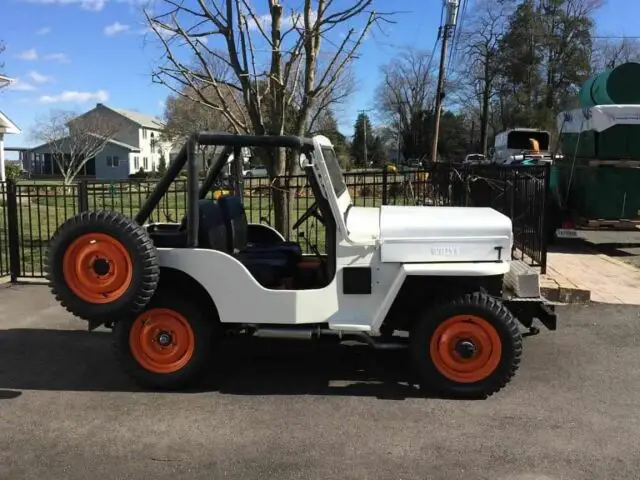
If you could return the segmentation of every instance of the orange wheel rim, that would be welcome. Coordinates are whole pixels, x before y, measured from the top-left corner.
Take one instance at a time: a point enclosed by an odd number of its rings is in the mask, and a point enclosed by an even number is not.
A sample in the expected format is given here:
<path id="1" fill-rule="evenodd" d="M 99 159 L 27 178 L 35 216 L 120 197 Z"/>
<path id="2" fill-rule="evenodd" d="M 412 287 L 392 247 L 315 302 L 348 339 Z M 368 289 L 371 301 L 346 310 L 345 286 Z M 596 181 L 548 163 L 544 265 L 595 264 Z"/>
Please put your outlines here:
<path id="1" fill-rule="evenodd" d="M 472 383 L 481 381 L 490 376 L 498 366 L 502 355 L 502 343 L 499 335 L 495 328 L 488 322 L 480 317 L 467 315 L 460 315 L 449 318 L 439 325 L 432 337 L 430 344 L 430 353 L 432 361 L 439 372 L 449 380 L 461 383 Z"/>
<path id="2" fill-rule="evenodd" d="M 192 329 L 185 317 L 173 310 L 157 308 L 148 310 L 136 318 L 130 331 L 129 340 L 130 349 L 135 360 L 145 369 L 153 373 L 166 374 L 177 372 L 189 362 L 193 355 L 195 343 L 195 337 Z"/>
<path id="3" fill-rule="evenodd" d="M 84 301 L 95 304 L 104 304 L 112 302 L 123 296 L 131 284 L 133 273 L 131 257 L 123 244 L 112 236 L 101 233 L 89 233 L 76 238 L 67 249 L 63 258 L 63 275 L 66 283 L 72 292 Z"/>

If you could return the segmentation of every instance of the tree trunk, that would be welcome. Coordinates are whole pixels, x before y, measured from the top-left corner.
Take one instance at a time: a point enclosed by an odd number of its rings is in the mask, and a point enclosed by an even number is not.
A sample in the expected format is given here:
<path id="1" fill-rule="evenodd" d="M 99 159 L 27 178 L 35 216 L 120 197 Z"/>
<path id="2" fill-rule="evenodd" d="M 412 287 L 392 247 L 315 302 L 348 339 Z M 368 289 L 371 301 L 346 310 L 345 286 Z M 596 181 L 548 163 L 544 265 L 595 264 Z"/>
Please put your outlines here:
<path id="1" fill-rule="evenodd" d="M 272 184 L 271 193 L 274 217 L 274 223 L 273 227 L 283 235 L 286 239 L 290 239 L 290 203 L 291 193 L 289 187 L 289 177 L 286 166 L 286 150 L 283 148 L 277 148 L 271 154 L 273 155 L 272 168 L 269 174 Z"/>

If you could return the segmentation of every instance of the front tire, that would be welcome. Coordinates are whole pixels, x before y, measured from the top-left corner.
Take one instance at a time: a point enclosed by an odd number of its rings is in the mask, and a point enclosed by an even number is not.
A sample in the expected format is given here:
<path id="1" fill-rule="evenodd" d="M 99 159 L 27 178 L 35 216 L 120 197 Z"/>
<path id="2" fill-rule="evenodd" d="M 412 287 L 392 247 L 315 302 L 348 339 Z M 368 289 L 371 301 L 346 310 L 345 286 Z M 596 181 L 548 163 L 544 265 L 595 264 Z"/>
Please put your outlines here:
<path id="1" fill-rule="evenodd" d="M 417 323 L 411 334 L 410 345 L 412 358 L 421 380 L 421 386 L 441 396 L 459 398 L 486 398 L 504 387 L 515 374 L 521 361 L 522 339 L 516 319 L 504 305 L 489 295 L 480 292 L 465 295 L 454 301 L 437 307 L 426 313 Z"/>
<path id="2" fill-rule="evenodd" d="M 143 387 L 165 390 L 176 390 L 192 386 L 201 380 L 210 362 L 216 324 L 216 318 L 209 318 L 185 296 L 166 291 L 157 293 L 143 312 L 136 316 L 116 322 L 114 329 L 114 348 L 116 356 L 126 374 Z"/>

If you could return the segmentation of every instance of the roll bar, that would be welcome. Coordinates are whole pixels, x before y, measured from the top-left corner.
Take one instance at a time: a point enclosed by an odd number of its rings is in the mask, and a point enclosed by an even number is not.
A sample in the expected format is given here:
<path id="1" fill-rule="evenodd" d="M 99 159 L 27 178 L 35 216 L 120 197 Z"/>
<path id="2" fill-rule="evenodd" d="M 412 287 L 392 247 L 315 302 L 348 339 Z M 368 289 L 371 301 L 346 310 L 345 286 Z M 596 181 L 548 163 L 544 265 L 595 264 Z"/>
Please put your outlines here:
<path id="1" fill-rule="evenodd" d="M 199 223 L 198 201 L 206 196 L 224 165 L 230 153 L 235 152 L 238 159 L 241 148 L 250 147 L 277 148 L 281 147 L 293 149 L 299 152 L 306 153 L 313 151 L 313 143 L 311 139 L 294 136 L 246 135 L 239 135 L 220 132 L 196 132 L 191 135 L 156 186 L 147 198 L 136 216 L 135 221 L 141 225 L 145 223 L 150 215 L 185 165 L 187 166 L 187 247 L 198 247 L 198 233 Z M 222 153 L 216 158 L 201 187 L 199 187 L 196 159 L 196 145 L 211 146 L 224 146 Z"/>

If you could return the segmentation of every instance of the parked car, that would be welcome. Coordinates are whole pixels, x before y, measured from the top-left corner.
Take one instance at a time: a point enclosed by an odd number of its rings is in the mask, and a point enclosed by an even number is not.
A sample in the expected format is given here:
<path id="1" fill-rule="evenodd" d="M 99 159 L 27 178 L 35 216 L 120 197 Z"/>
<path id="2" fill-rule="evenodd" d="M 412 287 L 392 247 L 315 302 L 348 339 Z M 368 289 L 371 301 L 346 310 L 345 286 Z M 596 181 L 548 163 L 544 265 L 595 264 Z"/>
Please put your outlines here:
<path id="1" fill-rule="evenodd" d="M 259 166 L 257 167 L 251 168 L 248 170 L 244 171 L 244 176 L 245 178 L 262 177 L 267 177 L 268 175 L 267 168 L 263 166 Z"/>

